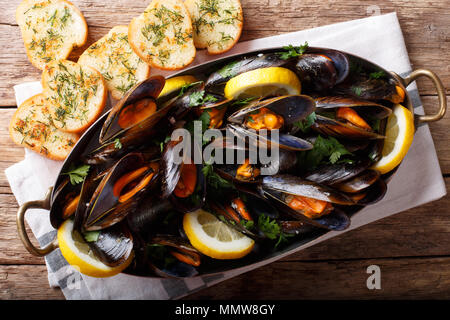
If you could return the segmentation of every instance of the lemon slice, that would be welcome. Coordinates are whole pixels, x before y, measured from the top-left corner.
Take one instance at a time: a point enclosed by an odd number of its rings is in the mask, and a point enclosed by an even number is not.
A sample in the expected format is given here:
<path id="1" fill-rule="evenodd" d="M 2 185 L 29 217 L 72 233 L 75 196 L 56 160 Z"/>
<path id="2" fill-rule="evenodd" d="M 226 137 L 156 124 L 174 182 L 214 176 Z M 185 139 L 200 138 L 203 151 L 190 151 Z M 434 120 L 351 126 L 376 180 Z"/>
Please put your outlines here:
<path id="1" fill-rule="evenodd" d="M 412 113 L 406 108 L 398 104 L 394 106 L 392 114 L 389 117 L 387 121 L 386 132 L 386 136 L 382 153 L 382 157 L 372 168 L 379 171 L 382 175 L 397 167 L 406 155 L 412 143 L 414 134 L 414 119 Z"/>
<path id="2" fill-rule="evenodd" d="M 161 92 L 158 97 L 158 99 L 172 94 L 179 91 L 184 86 L 195 82 L 198 80 L 193 76 L 188 75 L 186 76 L 180 76 L 171 78 L 166 80 L 165 84 L 162 91 Z"/>
<path id="3" fill-rule="evenodd" d="M 294 72 L 288 69 L 280 67 L 270 67 L 268 68 L 261 68 L 243 73 L 231 79 L 226 83 L 225 90 L 225 96 L 229 99 L 240 99 L 252 97 L 262 97 L 288 95 L 299 95 L 301 91 L 301 84 L 298 78 Z"/>
<path id="4" fill-rule="evenodd" d="M 238 259 L 248 254 L 254 248 L 254 240 L 233 229 L 210 213 L 200 209 L 199 210 L 185 214 L 183 220 L 183 227 L 185 232 L 193 247 L 202 253 L 212 258 L 219 259 Z"/>
<path id="5" fill-rule="evenodd" d="M 76 268 L 80 272 L 86 275 L 94 277 L 108 277 L 113 276 L 119 273 L 129 265 L 133 259 L 134 255 L 132 253 L 130 256 L 125 262 L 118 266 L 114 267 L 110 267 L 101 262 L 93 253 L 90 249 L 88 244 L 87 244 L 79 233 L 73 232 L 73 220 L 68 219 L 60 226 L 57 232 L 58 243 L 62 254 L 69 264 Z"/>

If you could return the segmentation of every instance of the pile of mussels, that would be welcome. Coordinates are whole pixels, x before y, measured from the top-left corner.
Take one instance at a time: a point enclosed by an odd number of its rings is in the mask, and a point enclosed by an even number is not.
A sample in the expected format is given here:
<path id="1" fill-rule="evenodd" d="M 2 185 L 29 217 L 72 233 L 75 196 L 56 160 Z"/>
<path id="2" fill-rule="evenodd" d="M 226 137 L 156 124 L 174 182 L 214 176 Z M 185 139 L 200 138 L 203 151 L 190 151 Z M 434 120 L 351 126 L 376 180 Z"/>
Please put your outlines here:
<path id="1" fill-rule="evenodd" d="M 334 50 L 308 48 L 304 54 L 287 55 L 282 52 L 272 52 L 250 56 L 215 67 L 206 75 L 195 75 L 199 81 L 163 97 L 158 97 L 165 84 L 164 77 L 154 76 L 134 87 L 112 109 L 103 124 L 93 136 L 82 154 L 72 163 L 73 167 L 90 165 L 83 183 L 73 184 L 68 179 L 61 179 L 54 196 L 50 220 L 56 229 L 67 219 L 74 219 L 74 229 L 82 234 L 95 231 L 101 235 L 88 243 L 93 253 L 107 265 L 116 266 L 127 260 L 133 251 L 135 259 L 125 272 L 143 275 L 186 277 L 239 266 L 206 257 L 192 247 L 183 231 L 182 220 L 184 214 L 202 208 L 220 217 L 223 221 L 256 241 L 255 247 L 242 264 L 260 260 L 309 236 L 330 230 L 343 230 L 349 226 L 351 215 L 365 206 L 380 200 L 386 192 L 386 179 L 370 167 L 381 157 L 387 118 L 392 111 L 392 105 L 404 101 L 405 92 L 393 77 L 366 61 Z M 203 129 L 214 128 L 229 131 L 238 138 L 257 135 L 260 129 L 279 130 L 279 171 L 274 175 L 261 176 L 260 163 L 252 164 L 246 159 L 238 164 L 177 164 L 174 160 L 175 147 L 182 139 L 173 142 L 169 137 L 176 128 L 189 128 L 194 120 L 202 120 Z M 302 84 L 302 95 L 258 97 L 235 101 L 224 98 L 224 86 L 229 79 L 245 72 L 266 67 L 285 67 L 295 72 Z M 224 138 L 202 143 L 201 149 L 211 143 L 226 149 L 238 148 Z M 269 234 L 259 220 L 277 226 L 277 235 Z M 327 145 L 338 146 L 340 153 L 334 156 L 326 153 Z"/>

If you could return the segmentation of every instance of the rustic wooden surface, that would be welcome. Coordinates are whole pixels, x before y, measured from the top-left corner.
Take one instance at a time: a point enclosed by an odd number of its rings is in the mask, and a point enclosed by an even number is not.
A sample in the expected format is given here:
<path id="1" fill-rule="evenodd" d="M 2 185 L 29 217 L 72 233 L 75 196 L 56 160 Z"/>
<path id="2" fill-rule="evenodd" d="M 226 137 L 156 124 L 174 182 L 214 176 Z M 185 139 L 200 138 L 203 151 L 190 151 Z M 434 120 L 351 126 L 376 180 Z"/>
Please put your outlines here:
<path id="1" fill-rule="evenodd" d="M 349 232 L 267 266 L 240 276 L 194 294 L 186 299 L 284 299 L 450 299 L 450 198 L 446 197 L 440 200 L 393 216 Z M 437 71 L 450 95 L 450 15 L 448 0 L 428 1 L 393 0 L 389 1 L 333 0 L 320 2 L 309 0 L 242 0 L 246 22 L 241 40 L 247 40 L 370 16 L 379 13 L 397 12 L 414 69 L 422 67 Z M 32 256 L 26 252 L 16 234 L 15 217 L 17 205 L 4 174 L 4 169 L 23 158 L 23 149 L 14 145 L 8 136 L 7 127 L 16 106 L 12 86 L 25 81 L 39 80 L 40 74 L 27 60 L 14 14 L 18 1 L 0 0 L 0 107 L 0 264 L 0 299 L 64 299 L 61 290 L 49 288 L 44 260 Z M 119 1 L 72 0 L 84 14 L 89 26 L 89 44 L 98 39 L 114 25 L 126 24 L 146 7 L 148 1 L 123 0 Z M 430 125 L 448 191 L 450 191 L 450 125 L 450 114 L 441 121 Z M 429 113 L 436 109 L 437 99 L 433 86 L 424 80 L 418 82 L 425 108 Z M 382 272 L 382 290 L 368 290 L 366 286 L 366 268 L 373 264 L 379 265 Z M 84 48 L 78 48 L 73 55 L 80 54 Z"/>

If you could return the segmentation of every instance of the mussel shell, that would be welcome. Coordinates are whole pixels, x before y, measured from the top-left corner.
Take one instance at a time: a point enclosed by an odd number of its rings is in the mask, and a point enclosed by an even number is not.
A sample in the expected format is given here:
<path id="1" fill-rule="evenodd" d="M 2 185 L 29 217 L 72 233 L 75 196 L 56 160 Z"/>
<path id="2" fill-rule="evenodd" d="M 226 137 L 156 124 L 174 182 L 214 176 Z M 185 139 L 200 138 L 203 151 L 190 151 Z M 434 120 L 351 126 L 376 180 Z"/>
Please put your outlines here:
<path id="1" fill-rule="evenodd" d="M 307 84 L 313 88 L 313 90 L 321 91 L 326 90 L 332 88 L 336 84 L 338 75 L 334 63 L 322 55 L 318 54 L 308 53 L 302 55 L 299 59 L 296 65 L 297 76 L 298 75 L 301 82 Z"/>
<path id="2" fill-rule="evenodd" d="M 101 130 L 99 140 L 101 144 L 102 144 L 128 131 L 132 128 L 137 127 L 141 128 L 140 132 L 143 128 L 147 129 L 156 123 L 161 117 L 161 113 L 157 112 L 129 128 L 122 128 L 117 124 L 118 118 L 124 108 L 133 103 L 145 98 L 156 100 L 163 88 L 165 83 L 164 77 L 160 76 L 154 76 L 137 84 L 113 107 L 105 121 Z"/>
<path id="3" fill-rule="evenodd" d="M 384 136 L 374 132 L 363 129 L 354 125 L 350 123 L 346 123 L 336 120 L 319 115 L 316 115 L 316 122 L 310 127 L 314 130 L 325 135 L 339 138 L 360 140 L 361 139 L 384 139 Z"/>
<path id="4" fill-rule="evenodd" d="M 312 149 L 313 145 L 309 142 L 305 140 L 298 137 L 286 134 L 280 133 L 278 141 L 268 136 L 263 135 L 259 132 L 241 127 L 241 126 L 232 124 L 228 124 L 227 128 L 232 134 L 245 141 L 248 138 L 249 142 L 255 146 L 262 148 L 272 148 L 276 147 L 291 151 L 303 151 Z"/>
<path id="5" fill-rule="evenodd" d="M 265 176 L 262 181 L 262 187 L 264 191 L 276 191 L 288 194 L 301 196 L 342 205 L 352 205 L 355 203 L 345 195 L 329 187 L 310 181 L 308 181 L 296 176 L 284 174 L 269 176 Z"/>
<path id="6" fill-rule="evenodd" d="M 380 104 L 370 101 L 359 99 L 353 97 L 335 96 L 327 96 L 323 97 L 319 97 L 314 99 L 316 103 L 317 112 L 320 113 L 321 110 L 340 108 L 342 107 L 355 108 L 357 112 L 361 112 L 361 114 L 369 116 L 372 118 L 381 119 L 387 118 L 392 112 L 392 109 Z"/>
<path id="7" fill-rule="evenodd" d="M 81 190 L 81 184 L 73 186 L 70 182 L 68 178 L 61 182 L 55 192 L 52 203 L 50 213 L 50 221 L 52 225 L 56 230 L 65 220 L 63 216 L 63 210 L 65 206 L 68 199 L 72 199 L 80 194 Z"/>
<path id="8" fill-rule="evenodd" d="M 157 261 L 149 261 L 150 268 L 158 275 L 164 277 L 177 278 L 181 278 L 192 277 L 198 275 L 198 271 L 196 267 L 177 260 L 168 266 L 164 266 L 158 265 Z M 170 248 L 171 247 L 176 249 L 180 248 L 187 251 L 192 253 L 192 254 L 200 256 L 200 253 L 196 249 L 192 247 L 188 241 L 180 237 L 168 235 L 153 237 L 149 242 L 151 244 L 155 244 L 165 246 Z"/>
<path id="9" fill-rule="evenodd" d="M 153 174 L 151 181 L 129 199 L 123 202 L 119 202 L 118 195 L 114 195 L 114 187 L 117 181 L 125 174 L 146 164 L 145 160 L 142 154 L 138 153 L 129 153 L 118 161 L 108 172 L 103 178 L 97 187 L 86 209 L 85 220 L 83 224 L 85 229 L 90 231 L 95 230 L 100 230 L 109 227 L 125 218 L 125 216 L 135 208 L 138 202 L 140 195 L 150 188 L 158 178 L 159 174 L 150 170 L 144 172 L 142 178 L 150 174 Z"/>
<path id="10" fill-rule="evenodd" d="M 323 229 L 339 231 L 346 229 L 350 224 L 350 219 L 343 211 L 339 210 L 335 207 L 332 212 L 325 215 L 321 217 L 316 219 L 312 219 L 307 217 L 301 213 L 293 209 L 286 204 L 281 198 L 283 197 L 283 193 L 276 190 L 266 189 L 262 188 L 265 197 L 266 196 L 274 201 L 274 203 L 279 210 L 307 225 L 308 225 Z"/>
<path id="11" fill-rule="evenodd" d="M 378 180 L 369 187 L 360 192 L 365 196 L 362 199 L 357 201 L 357 204 L 366 206 L 367 205 L 373 204 L 381 200 L 385 195 L 387 191 L 387 185 L 385 181 L 381 178 L 378 179 Z M 351 196 L 355 195 L 356 197 L 359 193 L 356 193 L 351 195 Z"/>
<path id="12" fill-rule="evenodd" d="M 334 164 L 324 165 L 310 172 L 303 176 L 304 179 L 315 182 L 321 184 L 329 185 L 339 183 L 352 178 L 358 175 L 367 169 L 371 164 L 370 159 L 362 159 L 354 163 L 340 163 Z"/>
<path id="13" fill-rule="evenodd" d="M 249 106 L 239 110 L 233 114 L 228 119 L 228 121 L 233 123 L 242 124 L 248 115 L 264 107 L 270 110 L 284 119 L 284 125 L 289 125 L 305 118 L 315 110 L 315 103 L 313 99 L 308 96 L 302 95 L 292 95 L 288 96 L 284 96 L 263 100 L 258 103 L 250 104 Z"/>
<path id="14" fill-rule="evenodd" d="M 343 182 L 338 183 L 331 186 L 345 193 L 356 193 L 361 191 L 369 187 L 373 184 L 379 179 L 380 175 L 379 171 L 371 170 L 367 170 L 356 176 Z"/>
<path id="15" fill-rule="evenodd" d="M 124 224 L 115 224 L 113 227 L 101 230 L 98 239 L 94 242 L 88 242 L 89 246 L 97 257 L 105 264 L 111 267 L 115 267 L 125 262 L 129 258 L 132 253 L 133 247 L 133 238 L 131 233 Z"/>
<path id="16" fill-rule="evenodd" d="M 260 54 L 246 58 L 236 61 L 232 61 L 217 71 L 212 73 L 208 78 L 205 85 L 208 91 L 223 93 L 223 85 L 230 79 L 240 74 L 250 71 L 262 68 L 273 67 L 281 67 L 286 65 L 292 62 L 291 60 L 285 60 L 281 59 L 279 54 L 275 53 L 267 53 L 265 54 Z"/>

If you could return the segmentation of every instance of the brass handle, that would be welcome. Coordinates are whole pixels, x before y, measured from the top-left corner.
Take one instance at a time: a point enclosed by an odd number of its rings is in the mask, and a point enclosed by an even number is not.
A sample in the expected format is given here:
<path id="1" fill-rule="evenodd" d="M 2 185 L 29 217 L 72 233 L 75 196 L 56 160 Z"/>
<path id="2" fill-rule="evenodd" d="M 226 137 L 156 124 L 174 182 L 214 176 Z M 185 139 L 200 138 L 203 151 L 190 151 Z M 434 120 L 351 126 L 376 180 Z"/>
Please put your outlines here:
<path id="1" fill-rule="evenodd" d="M 417 119 L 419 123 L 428 122 L 432 122 L 440 120 L 446 113 L 447 105 L 445 89 L 439 77 L 433 72 L 429 70 L 425 69 L 419 69 L 414 71 L 408 76 L 403 79 L 403 83 L 406 88 L 410 83 L 414 81 L 418 78 L 422 76 L 429 78 L 435 85 L 439 100 L 439 107 L 438 111 L 434 114 L 424 115 L 419 115 Z"/>
<path id="2" fill-rule="evenodd" d="M 19 207 L 17 214 L 17 227 L 19 236 L 23 243 L 26 249 L 32 254 L 36 256 L 42 257 L 48 254 L 58 247 L 57 237 L 49 244 L 42 248 L 36 248 L 31 242 L 26 231 L 24 217 L 25 219 L 25 214 L 28 209 L 32 209 L 34 208 L 39 209 L 43 209 L 50 210 L 50 202 L 52 190 L 54 188 L 50 187 L 46 194 L 45 199 L 41 200 L 30 201 L 23 204 Z"/>

